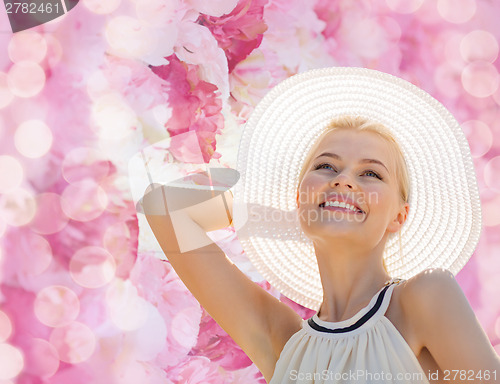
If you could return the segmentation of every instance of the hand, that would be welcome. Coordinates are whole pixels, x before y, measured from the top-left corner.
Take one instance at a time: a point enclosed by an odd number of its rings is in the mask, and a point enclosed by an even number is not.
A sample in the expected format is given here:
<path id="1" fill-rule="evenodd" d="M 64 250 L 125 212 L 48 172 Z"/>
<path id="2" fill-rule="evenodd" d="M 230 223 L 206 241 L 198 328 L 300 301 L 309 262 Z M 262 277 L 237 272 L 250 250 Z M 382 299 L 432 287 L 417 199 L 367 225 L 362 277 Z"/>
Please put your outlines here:
<path id="1" fill-rule="evenodd" d="M 207 232 L 227 227 L 232 224 L 232 194 L 228 189 L 238 180 L 238 174 L 235 170 L 224 168 L 213 168 L 206 172 L 198 172 L 170 182 L 165 185 L 151 184 L 146 190 L 144 196 L 138 203 L 138 211 L 148 215 L 170 215 L 174 212 L 185 211 L 191 219 Z"/>

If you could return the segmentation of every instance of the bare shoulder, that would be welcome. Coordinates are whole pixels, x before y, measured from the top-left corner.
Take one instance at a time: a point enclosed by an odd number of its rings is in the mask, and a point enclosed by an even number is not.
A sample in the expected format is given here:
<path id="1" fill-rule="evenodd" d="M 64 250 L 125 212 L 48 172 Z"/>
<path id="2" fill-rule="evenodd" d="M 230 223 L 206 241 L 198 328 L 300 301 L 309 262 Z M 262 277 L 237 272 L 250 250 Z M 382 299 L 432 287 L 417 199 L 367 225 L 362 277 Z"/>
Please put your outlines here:
<path id="1" fill-rule="evenodd" d="M 444 268 L 430 268 L 421 272 L 404 282 L 401 292 L 404 297 L 406 302 L 411 302 L 413 306 L 424 303 L 429 304 L 435 303 L 441 301 L 452 299 L 455 295 L 463 293 L 452 272 Z"/>
<path id="2" fill-rule="evenodd" d="M 437 312 L 444 304 L 464 298 L 463 292 L 456 280 L 452 272 L 444 268 L 429 268 L 412 277 L 403 283 L 400 292 L 400 302 L 404 309 L 406 314 L 411 318 L 419 320 L 435 316 Z"/>
<path id="3" fill-rule="evenodd" d="M 449 270 L 442 268 L 434 268 L 425 270 L 404 282 L 404 286 L 400 291 L 400 302 L 404 310 L 406 318 L 419 345 L 426 348 L 440 368 L 444 370 L 461 369 L 467 369 L 477 371 L 487 369 L 500 369 L 500 359 L 495 352 L 464 293 L 454 276 Z"/>
<path id="4" fill-rule="evenodd" d="M 446 286 L 455 285 L 457 284 L 454 276 L 452 272 L 445 268 L 428 268 L 407 280 L 406 285 L 409 290 L 416 290 L 423 289 L 424 291 L 428 290 L 428 287 L 435 288 L 440 287 L 444 288 Z"/>
<path id="5" fill-rule="evenodd" d="M 454 316 L 459 317 L 472 310 L 468 301 L 463 291 L 452 272 L 444 268 L 430 268 L 421 272 L 407 281 L 405 292 L 406 297 L 411 305 L 412 316 L 428 324 L 429 322 L 424 320 L 442 315 L 446 317 Z"/>
<path id="6" fill-rule="evenodd" d="M 414 351 L 418 354 L 421 348 L 425 346 L 424 336 L 427 332 L 426 327 L 432 326 L 432 319 L 436 318 L 436 310 L 445 303 L 451 300 L 456 300 L 457 296 L 463 295 L 462 291 L 455 279 L 453 274 L 449 270 L 442 268 L 429 268 L 401 283 L 394 292 L 394 296 L 400 308 L 400 312 L 405 324 L 400 326 L 406 330 L 408 337 L 411 341 Z"/>

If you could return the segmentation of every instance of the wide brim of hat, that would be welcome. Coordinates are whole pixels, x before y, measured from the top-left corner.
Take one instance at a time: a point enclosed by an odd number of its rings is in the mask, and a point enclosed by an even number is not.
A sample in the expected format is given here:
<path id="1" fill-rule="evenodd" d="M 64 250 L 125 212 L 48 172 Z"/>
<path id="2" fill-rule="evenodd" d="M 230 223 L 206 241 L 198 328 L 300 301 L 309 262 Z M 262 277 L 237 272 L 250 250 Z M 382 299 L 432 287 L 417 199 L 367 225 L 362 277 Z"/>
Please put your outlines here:
<path id="1" fill-rule="evenodd" d="M 244 128 L 238 152 L 237 169 L 241 177 L 234 190 L 233 221 L 241 244 L 248 257 L 265 279 L 287 297 L 308 308 L 318 309 L 322 301 L 322 287 L 313 244 L 302 232 L 296 210 L 296 194 L 299 174 L 308 153 L 315 141 L 333 119 L 343 115 L 362 116 L 382 124 L 390 130 L 399 144 L 406 159 L 410 181 L 409 214 L 401 232 L 402 256 L 397 237 L 389 236 L 384 253 L 385 262 L 390 276 L 407 279 L 430 267 L 448 268 L 454 275 L 466 264 L 476 247 L 481 231 L 481 210 L 476 177 L 467 140 L 457 121 L 443 105 L 423 90 L 400 78 L 371 69 L 334 67 L 313 70 L 290 77 L 273 88 L 258 104 Z"/>

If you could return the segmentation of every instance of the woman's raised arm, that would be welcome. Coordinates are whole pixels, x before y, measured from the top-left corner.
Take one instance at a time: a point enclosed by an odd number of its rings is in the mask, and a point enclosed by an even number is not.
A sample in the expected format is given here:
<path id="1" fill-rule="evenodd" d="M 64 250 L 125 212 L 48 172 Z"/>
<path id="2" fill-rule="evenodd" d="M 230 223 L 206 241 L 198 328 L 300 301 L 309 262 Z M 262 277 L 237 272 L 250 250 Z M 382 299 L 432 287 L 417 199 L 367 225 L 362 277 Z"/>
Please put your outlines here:
<path id="1" fill-rule="evenodd" d="M 300 321 L 301 317 L 286 305 L 275 298 L 249 279 L 224 253 L 207 235 L 206 231 L 218 229 L 230 225 L 222 199 L 206 199 L 201 195 L 207 191 L 184 190 L 182 197 L 177 190 L 158 185 L 150 187 L 142 200 L 143 210 L 156 238 L 170 263 L 186 286 L 200 303 L 214 319 L 238 344 L 269 380 L 282 345 L 273 340 L 273 326 L 277 317 L 285 325 Z M 196 201 L 205 200 L 205 203 L 184 208 L 186 199 Z M 232 205 L 231 194 L 226 191 L 226 196 L 230 209 Z M 183 201 L 181 204 L 172 201 L 181 197 Z M 174 211 L 174 204 L 180 209 Z"/>

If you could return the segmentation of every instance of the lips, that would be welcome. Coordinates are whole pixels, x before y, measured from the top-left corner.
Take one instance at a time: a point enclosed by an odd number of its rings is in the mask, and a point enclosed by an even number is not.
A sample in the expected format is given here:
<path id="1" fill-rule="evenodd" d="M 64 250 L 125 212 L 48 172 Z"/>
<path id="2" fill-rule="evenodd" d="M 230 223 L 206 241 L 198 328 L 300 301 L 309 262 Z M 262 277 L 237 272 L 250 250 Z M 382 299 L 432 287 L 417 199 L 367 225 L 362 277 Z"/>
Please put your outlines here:
<path id="1" fill-rule="evenodd" d="M 340 195 L 334 195 L 329 197 L 323 202 L 319 204 L 319 208 L 332 207 L 336 207 L 350 210 L 357 213 L 365 213 L 353 200 L 347 197 Z"/>
<path id="2" fill-rule="evenodd" d="M 334 211 L 338 211 L 347 213 L 356 214 L 363 214 L 363 212 L 362 211 L 357 209 L 352 206 L 348 205 L 346 207 L 340 206 L 334 206 L 326 205 L 322 207 L 321 208 L 321 209 Z"/>

